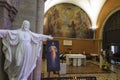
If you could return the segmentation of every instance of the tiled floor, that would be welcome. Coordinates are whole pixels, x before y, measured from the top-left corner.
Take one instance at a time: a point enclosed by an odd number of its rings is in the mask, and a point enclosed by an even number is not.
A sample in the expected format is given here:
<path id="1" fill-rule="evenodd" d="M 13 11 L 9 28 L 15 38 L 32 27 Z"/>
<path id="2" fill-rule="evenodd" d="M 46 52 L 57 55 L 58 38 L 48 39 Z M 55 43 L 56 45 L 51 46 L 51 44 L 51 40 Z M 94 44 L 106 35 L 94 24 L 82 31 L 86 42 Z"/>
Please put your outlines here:
<path id="1" fill-rule="evenodd" d="M 80 76 L 96 76 L 97 80 L 120 80 L 120 65 L 115 65 L 111 64 L 111 69 L 112 71 L 111 72 L 107 72 L 103 71 L 99 68 L 99 62 L 90 60 L 88 62 L 87 60 L 86 66 L 76 67 L 71 66 L 67 66 L 66 74 L 61 75 L 59 76 L 62 77 L 72 77 L 77 76 L 75 77 Z M 41 77 L 48 77 L 48 73 L 46 69 L 47 69 L 46 62 L 46 60 L 43 60 L 42 67 L 43 76 Z M 50 77 L 58 77 L 59 75 L 57 74 L 55 74 L 51 72 L 50 75 Z"/>

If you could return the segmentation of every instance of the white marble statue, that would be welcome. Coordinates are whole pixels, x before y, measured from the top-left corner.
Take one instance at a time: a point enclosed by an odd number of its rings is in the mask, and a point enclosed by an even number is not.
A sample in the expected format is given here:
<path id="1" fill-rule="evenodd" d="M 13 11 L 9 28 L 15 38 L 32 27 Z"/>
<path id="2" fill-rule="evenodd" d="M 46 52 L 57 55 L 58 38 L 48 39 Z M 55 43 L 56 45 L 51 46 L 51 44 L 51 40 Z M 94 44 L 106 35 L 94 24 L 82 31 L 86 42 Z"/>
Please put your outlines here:
<path id="1" fill-rule="evenodd" d="M 53 37 L 47 35 L 39 34 L 32 32 L 28 29 L 30 29 L 30 22 L 26 20 L 24 20 L 21 28 L 16 30 L 0 30 L 0 38 L 2 38 L 3 46 L 3 51 L 5 55 L 5 61 L 4 68 L 7 74 L 8 74 L 9 80 L 27 80 L 27 78 L 28 78 L 30 74 L 36 66 L 36 62 L 38 57 L 40 57 L 40 52 L 42 43 L 41 42 L 48 39 L 53 39 Z"/>

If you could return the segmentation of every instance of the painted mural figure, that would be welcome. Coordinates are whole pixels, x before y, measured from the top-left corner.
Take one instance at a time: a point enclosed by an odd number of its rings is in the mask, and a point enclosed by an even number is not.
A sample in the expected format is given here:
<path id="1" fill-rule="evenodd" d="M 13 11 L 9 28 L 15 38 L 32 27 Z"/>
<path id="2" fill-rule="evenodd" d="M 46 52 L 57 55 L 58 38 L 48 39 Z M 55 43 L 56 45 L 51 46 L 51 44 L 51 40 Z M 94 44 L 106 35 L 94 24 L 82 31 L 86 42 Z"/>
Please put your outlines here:
<path id="1" fill-rule="evenodd" d="M 71 26 L 72 27 L 71 34 L 72 32 L 71 36 L 72 38 L 76 38 L 76 34 L 75 25 L 74 21 L 72 21 Z"/>
<path id="2" fill-rule="evenodd" d="M 24 20 L 22 25 L 20 29 L 14 30 L 0 30 L 0 38 L 4 38 L 2 39 L 3 45 L 3 51 L 5 55 L 5 60 L 4 69 L 8 75 L 9 79 L 10 80 L 27 80 L 28 77 L 33 70 L 36 66 L 36 62 L 38 57 L 42 57 L 40 55 L 42 42 L 43 40 L 52 39 L 54 38 L 52 37 L 47 35 L 39 34 L 32 32 L 28 29 L 30 29 L 30 22 L 28 20 Z"/>

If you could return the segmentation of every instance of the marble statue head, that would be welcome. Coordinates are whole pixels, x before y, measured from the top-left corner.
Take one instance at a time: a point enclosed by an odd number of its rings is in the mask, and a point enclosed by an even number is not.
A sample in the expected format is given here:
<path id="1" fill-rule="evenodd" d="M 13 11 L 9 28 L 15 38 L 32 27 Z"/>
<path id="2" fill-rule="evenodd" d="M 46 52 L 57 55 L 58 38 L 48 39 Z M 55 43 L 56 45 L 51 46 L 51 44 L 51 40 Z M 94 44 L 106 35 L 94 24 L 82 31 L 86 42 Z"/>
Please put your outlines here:
<path id="1" fill-rule="evenodd" d="M 22 25 L 22 29 L 26 31 L 29 31 L 30 29 L 30 22 L 28 20 L 24 20 Z"/>

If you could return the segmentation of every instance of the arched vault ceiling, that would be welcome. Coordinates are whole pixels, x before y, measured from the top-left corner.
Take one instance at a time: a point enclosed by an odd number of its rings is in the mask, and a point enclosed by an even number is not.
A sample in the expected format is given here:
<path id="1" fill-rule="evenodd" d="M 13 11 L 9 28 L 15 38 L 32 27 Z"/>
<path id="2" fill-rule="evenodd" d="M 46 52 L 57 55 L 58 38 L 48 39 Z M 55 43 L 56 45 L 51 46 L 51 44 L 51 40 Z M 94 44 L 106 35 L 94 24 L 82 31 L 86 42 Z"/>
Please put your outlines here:
<path id="1" fill-rule="evenodd" d="M 97 28 L 96 22 L 97 23 L 98 16 L 102 7 L 106 1 L 107 0 L 47 0 L 45 3 L 45 14 L 47 11 L 48 10 L 52 7 L 57 4 L 64 3 L 71 3 L 76 5 L 83 9 L 88 15 L 89 16 L 92 23 L 92 28 L 94 28 L 92 29 Z"/>

